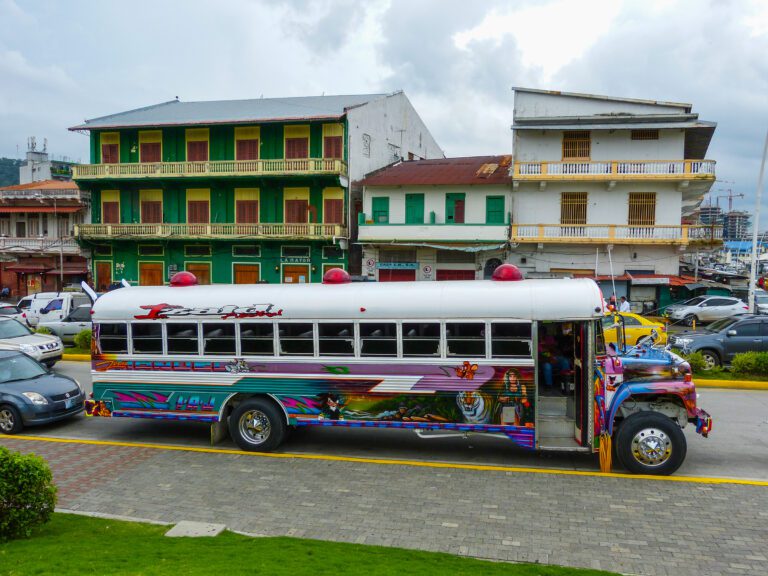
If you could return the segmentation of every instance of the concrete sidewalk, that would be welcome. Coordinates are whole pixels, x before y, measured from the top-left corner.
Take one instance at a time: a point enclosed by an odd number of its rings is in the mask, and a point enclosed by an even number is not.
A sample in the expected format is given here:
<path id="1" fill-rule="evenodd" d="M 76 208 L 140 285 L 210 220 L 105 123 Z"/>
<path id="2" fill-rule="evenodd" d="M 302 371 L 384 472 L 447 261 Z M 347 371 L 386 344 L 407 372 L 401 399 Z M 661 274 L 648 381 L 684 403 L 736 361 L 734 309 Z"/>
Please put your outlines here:
<path id="1" fill-rule="evenodd" d="M 59 489 L 59 508 L 174 522 L 189 520 L 227 524 L 230 529 L 271 536 L 282 535 L 430 550 L 497 560 L 525 561 L 604 569 L 629 574 L 693 576 L 704 574 L 767 574 L 768 488 L 763 486 L 708 484 L 594 476 L 572 476 L 445 468 L 437 469 L 353 462 L 261 457 L 249 454 L 213 453 L 16 439 L 1 436 L 0 443 L 12 449 L 40 454 L 50 462 Z"/>

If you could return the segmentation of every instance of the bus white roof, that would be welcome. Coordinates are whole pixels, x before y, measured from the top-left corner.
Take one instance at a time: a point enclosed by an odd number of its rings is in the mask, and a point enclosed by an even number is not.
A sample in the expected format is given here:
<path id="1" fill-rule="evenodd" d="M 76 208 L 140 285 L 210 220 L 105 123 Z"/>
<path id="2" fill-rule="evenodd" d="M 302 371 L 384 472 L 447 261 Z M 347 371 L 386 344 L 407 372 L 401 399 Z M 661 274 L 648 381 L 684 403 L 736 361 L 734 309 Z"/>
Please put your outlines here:
<path id="1" fill-rule="evenodd" d="M 217 313 L 218 309 L 237 312 L 267 310 L 280 314 L 276 316 L 251 314 L 262 319 L 272 317 L 288 320 L 309 319 L 463 319 L 574 320 L 602 317 L 603 297 L 595 281 L 587 279 L 539 279 L 516 281 L 460 281 L 328 284 L 293 284 L 216 285 L 177 287 L 133 287 L 114 290 L 101 296 L 93 306 L 93 318 L 95 322 L 133 319 L 148 314 L 148 307 L 164 304 L 177 307 L 171 314 L 176 319 L 220 319 L 226 312 Z"/>

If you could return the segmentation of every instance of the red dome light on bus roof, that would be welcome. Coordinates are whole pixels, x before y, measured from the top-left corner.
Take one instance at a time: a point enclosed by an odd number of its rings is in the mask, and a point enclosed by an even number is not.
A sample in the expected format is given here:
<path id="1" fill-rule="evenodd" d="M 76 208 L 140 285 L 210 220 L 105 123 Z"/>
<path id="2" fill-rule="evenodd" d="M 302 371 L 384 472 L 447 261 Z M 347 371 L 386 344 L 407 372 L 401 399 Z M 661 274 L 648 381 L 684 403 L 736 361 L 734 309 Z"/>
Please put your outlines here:
<path id="1" fill-rule="evenodd" d="M 499 281 L 519 281 L 524 279 L 524 277 L 520 270 L 515 266 L 511 264 L 502 264 L 496 268 L 492 275 L 492 280 Z"/>
<path id="2" fill-rule="evenodd" d="M 190 272 L 186 271 L 181 271 L 176 273 L 171 277 L 170 282 L 170 286 L 174 287 L 178 287 L 193 286 L 198 284 L 198 281 L 195 275 Z"/>
<path id="3" fill-rule="evenodd" d="M 324 274 L 322 280 L 323 284 L 343 284 L 351 282 L 351 278 L 348 272 L 340 268 L 331 268 Z"/>

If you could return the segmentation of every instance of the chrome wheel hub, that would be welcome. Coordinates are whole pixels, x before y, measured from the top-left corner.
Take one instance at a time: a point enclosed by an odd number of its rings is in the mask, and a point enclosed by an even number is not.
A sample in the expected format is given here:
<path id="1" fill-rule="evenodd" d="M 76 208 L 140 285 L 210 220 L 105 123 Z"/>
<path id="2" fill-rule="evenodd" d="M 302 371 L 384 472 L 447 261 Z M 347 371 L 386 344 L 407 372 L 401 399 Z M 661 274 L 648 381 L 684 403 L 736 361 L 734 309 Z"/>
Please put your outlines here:
<path id="1" fill-rule="evenodd" d="M 672 446 L 671 439 L 663 431 L 656 428 L 649 428 L 639 431 L 632 440 L 631 448 L 634 459 L 645 466 L 656 467 L 661 465 L 669 459 L 672 453 Z"/>
<path id="2" fill-rule="evenodd" d="M 249 410 L 240 417 L 239 424 L 239 429 L 242 437 L 251 444 L 258 445 L 263 444 L 269 438 L 271 431 L 271 426 L 268 417 L 262 412 L 258 410 Z"/>
<path id="3" fill-rule="evenodd" d="M 710 370 L 716 367 L 716 362 L 714 358 L 711 354 L 705 354 L 703 357 L 705 365 L 705 369 Z"/>
<path id="4" fill-rule="evenodd" d="M 7 432 L 11 430 L 14 426 L 15 422 L 13 413 L 8 409 L 0 410 L 0 429 Z"/>

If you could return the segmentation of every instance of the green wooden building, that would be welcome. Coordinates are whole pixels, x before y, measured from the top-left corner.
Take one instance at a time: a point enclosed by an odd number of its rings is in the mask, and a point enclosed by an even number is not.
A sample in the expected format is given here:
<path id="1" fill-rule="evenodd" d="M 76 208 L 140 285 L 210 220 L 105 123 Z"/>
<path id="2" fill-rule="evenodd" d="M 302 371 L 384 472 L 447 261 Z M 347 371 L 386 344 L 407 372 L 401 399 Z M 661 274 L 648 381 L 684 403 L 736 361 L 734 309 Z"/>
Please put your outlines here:
<path id="1" fill-rule="evenodd" d="M 75 234 L 81 245 L 91 251 L 93 281 L 98 290 L 122 279 L 138 285 L 163 285 L 175 271 L 187 270 L 196 274 L 200 283 L 318 282 L 328 267 L 349 268 L 350 226 L 350 183 L 366 173 L 404 157 L 434 157 L 443 154 L 402 92 L 386 95 L 329 96 L 202 102 L 170 102 L 90 120 L 70 129 L 89 133 L 91 164 L 76 166 L 73 177 L 81 189 L 91 190 L 92 223 L 77 226 Z M 406 125 L 396 129 L 389 117 L 394 111 L 398 122 Z"/>

